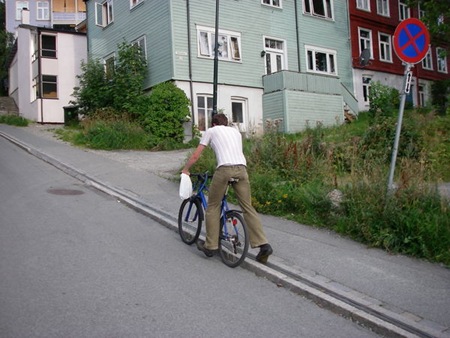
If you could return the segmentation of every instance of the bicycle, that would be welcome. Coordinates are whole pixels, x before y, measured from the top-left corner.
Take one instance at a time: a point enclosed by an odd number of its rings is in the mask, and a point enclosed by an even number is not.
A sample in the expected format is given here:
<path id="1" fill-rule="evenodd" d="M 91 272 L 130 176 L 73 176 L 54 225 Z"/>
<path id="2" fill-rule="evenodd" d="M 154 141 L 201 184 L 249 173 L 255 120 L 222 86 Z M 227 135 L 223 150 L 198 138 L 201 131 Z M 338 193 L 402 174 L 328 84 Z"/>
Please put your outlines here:
<path id="1" fill-rule="evenodd" d="M 223 263 L 232 268 L 239 266 L 244 260 L 248 252 L 249 242 L 247 226 L 239 210 L 230 209 L 228 205 L 227 199 L 229 187 L 238 181 L 232 178 L 229 183 L 221 203 L 221 207 L 219 245 L 219 252 Z M 207 206 L 206 194 L 208 190 L 207 185 L 208 181 L 212 176 L 207 173 L 191 173 L 190 176 L 196 178 L 193 185 L 194 195 L 187 199 L 183 200 L 179 210 L 178 219 L 178 227 L 180 236 L 183 242 L 190 245 L 196 242 L 200 235 L 205 213 Z"/>

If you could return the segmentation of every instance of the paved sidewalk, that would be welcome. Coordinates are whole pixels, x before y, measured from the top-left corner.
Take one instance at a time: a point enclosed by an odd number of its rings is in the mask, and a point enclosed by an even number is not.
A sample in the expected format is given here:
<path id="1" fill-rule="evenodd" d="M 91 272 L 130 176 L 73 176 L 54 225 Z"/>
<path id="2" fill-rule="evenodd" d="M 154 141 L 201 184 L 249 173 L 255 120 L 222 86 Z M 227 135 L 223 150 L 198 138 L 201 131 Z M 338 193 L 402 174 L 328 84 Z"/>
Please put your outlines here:
<path id="1" fill-rule="evenodd" d="M 309 298 L 334 311 L 359 321 L 384 335 L 395 336 L 450 337 L 450 269 L 443 266 L 399 255 L 391 255 L 381 250 L 368 248 L 324 229 L 319 229 L 274 217 L 261 215 L 265 230 L 274 250 L 267 267 L 254 261 L 255 250 L 250 250 L 250 254 L 243 267 Z M 171 178 L 177 178 L 179 171 L 189 151 L 157 152 L 131 151 L 94 151 L 77 148 L 56 139 L 48 129 L 57 127 L 35 125 L 24 128 L 0 125 L 0 135 L 37 157 L 59 168 L 69 174 L 111 195 L 154 218 L 169 228 L 175 230 L 177 213 L 181 201 L 178 196 L 178 183 Z M 195 248 L 186 246 L 186 250 L 199 255 L 199 259 L 205 259 Z"/>

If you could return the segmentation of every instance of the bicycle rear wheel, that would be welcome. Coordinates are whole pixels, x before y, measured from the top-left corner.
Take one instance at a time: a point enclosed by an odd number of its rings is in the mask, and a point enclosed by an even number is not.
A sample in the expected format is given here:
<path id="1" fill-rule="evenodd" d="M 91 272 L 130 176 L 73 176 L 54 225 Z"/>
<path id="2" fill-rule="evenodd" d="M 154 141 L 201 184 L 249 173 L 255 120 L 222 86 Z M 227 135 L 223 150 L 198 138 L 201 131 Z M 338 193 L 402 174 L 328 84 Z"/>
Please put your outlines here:
<path id="1" fill-rule="evenodd" d="M 244 260 L 248 251 L 249 241 L 247 227 L 242 215 L 236 211 L 229 211 L 226 215 L 224 224 L 222 217 L 221 223 L 221 227 L 219 241 L 219 251 L 223 263 L 232 268 L 239 266 Z"/>
<path id="2" fill-rule="evenodd" d="M 183 242 L 189 245 L 193 244 L 198 238 L 200 234 L 203 220 L 204 218 L 203 210 L 201 202 L 198 198 L 190 198 L 183 201 L 180 207 L 178 217 L 178 228 L 180 236 Z"/>

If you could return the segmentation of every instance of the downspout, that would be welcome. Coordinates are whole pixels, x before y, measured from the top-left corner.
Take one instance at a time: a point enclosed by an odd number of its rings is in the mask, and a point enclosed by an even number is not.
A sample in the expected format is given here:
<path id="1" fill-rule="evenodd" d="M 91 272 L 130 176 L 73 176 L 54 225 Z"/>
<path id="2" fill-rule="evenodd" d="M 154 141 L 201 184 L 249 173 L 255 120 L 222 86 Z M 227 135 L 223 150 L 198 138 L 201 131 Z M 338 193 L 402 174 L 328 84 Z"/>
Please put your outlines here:
<path id="1" fill-rule="evenodd" d="M 189 79 L 191 103 L 191 116 L 192 126 L 196 125 L 195 124 L 194 100 L 193 95 L 193 90 L 192 69 L 192 65 L 191 44 L 190 23 L 190 11 L 189 0 L 186 0 L 187 22 L 187 27 L 188 49 L 188 61 L 189 75 Z"/>
<path id="2" fill-rule="evenodd" d="M 298 10 L 297 6 L 298 6 L 297 0 L 294 0 L 295 12 L 295 22 L 296 30 L 297 54 L 298 72 L 300 73 L 301 70 L 300 65 L 300 59 L 301 61 L 300 52 L 300 48 L 299 33 L 298 14 Z"/>
<path id="3" fill-rule="evenodd" d="M 45 123 L 44 122 L 44 118 L 43 113 L 44 107 L 42 95 L 43 86 L 42 81 L 42 73 L 41 75 L 42 69 L 41 63 L 42 61 L 41 55 L 42 49 L 41 36 L 41 32 L 38 28 L 37 32 L 38 44 L 38 56 L 37 54 L 38 60 L 38 73 L 39 93 L 39 97 L 41 109 L 41 124 Z"/>

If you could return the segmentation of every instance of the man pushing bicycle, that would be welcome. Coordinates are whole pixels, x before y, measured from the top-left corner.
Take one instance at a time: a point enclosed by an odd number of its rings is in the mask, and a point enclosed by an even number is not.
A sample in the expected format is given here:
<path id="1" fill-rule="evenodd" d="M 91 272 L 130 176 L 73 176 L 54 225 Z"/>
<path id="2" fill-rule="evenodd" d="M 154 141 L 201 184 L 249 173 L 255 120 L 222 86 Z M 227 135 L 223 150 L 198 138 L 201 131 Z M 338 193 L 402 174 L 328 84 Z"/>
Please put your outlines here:
<path id="1" fill-rule="evenodd" d="M 248 227 L 249 233 L 250 246 L 253 248 L 259 247 L 260 250 L 256 257 L 257 262 L 266 263 L 273 250 L 267 240 L 258 214 L 251 203 L 251 193 L 246 164 L 246 160 L 243 151 L 241 134 L 235 128 L 228 126 L 228 120 L 225 114 L 215 114 L 212 118 L 212 127 L 205 131 L 198 146 L 189 159 L 181 172 L 189 175 L 189 170 L 197 161 L 200 157 L 204 149 L 209 145 L 213 150 L 215 154 L 217 162 L 217 166 L 209 189 L 208 206 L 206 212 L 206 241 L 197 240 L 197 246 L 206 256 L 211 257 L 218 251 L 218 242 L 220 227 L 220 212 L 221 202 L 230 180 L 235 178 L 236 182 L 232 185 L 244 215 L 244 219 Z"/>

